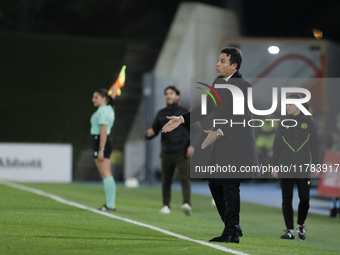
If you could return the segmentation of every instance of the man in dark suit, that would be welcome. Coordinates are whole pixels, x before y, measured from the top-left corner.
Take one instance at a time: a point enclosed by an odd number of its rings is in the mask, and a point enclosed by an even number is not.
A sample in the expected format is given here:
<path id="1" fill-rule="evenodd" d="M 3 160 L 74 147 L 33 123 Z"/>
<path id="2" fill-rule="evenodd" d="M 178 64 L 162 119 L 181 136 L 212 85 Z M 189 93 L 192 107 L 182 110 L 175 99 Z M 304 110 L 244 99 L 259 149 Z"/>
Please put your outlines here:
<path id="1" fill-rule="evenodd" d="M 239 239 L 243 234 L 239 224 L 240 202 L 240 182 L 251 179 L 249 174 L 245 175 L 240 174 L 241 167 L 250 166 L 258 166 L 258 159 L 253 128 L 248 125 L 248 121 L 252 118 L 252 114 L 248 108 L 247 101 L 247 89 L 252 85 L 242 75 L 239 71 L 242 60 L 242 55 L 241 51 L 233 47 L 229 47 L 221 50 L 216 68 L 218 77 L 214 81 L 213 86 L 220 97 L 222 104 L 215 105 L 212 99 L 208 97 L 207 104 L 207 114 L 214 111 L 214 119 L 226 119 L 229 123 L 225 125 L 218 125 L 212 130 L 204 130 L 208 134 L 202 145 L 202 149 L 206 148 L 208 145 L 213 144 L 214 146 L 210 160 L 210 165 L 233 166 L 238 171 L 238 175 L 227 173 L 222 177 L 209 179 L 209 187 L 216 204 L 218 211 L 225 226 L 222 235 L 211 239 L 212 242 L 230 242 L 239 243 Z M 162 129 L 163 132 L 169 132 L 178 127 L 180 124 L 189 125 L 205 117 L 207 115 L 201 115 L 201 106 L 192 111 L 179 116 L 166 117 L 170 120 Z M 230 84 L 236 86 L 244 94 L 244 114 L 233 115 L 233 93 L 228 89 L 222 88 L 218 88 L 217 84 Z"/>

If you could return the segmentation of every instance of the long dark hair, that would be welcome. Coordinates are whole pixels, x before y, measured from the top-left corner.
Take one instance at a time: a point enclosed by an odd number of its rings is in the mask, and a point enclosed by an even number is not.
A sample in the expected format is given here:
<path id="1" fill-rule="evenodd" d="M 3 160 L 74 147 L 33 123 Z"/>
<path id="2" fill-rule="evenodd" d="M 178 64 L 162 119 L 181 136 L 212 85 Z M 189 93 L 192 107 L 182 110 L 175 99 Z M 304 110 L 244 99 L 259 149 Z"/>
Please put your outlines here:
<path id="1" fill-rule="evenodd" d="M 299 99 L 303 98 L 300 94 L 294 93 L 295 94 L 291 94 L 286 98 L 290 98 Z M 310 106 L 309 102 L 304 103 L 302 104 L 312 115 L 313 113 L 313 112 Z M 309 117 L 311 117 L 310 115 Z"/>
<path id="2" fill-rule="evenodd" d="M 103 88 L 101 88 L 94 91 L 97 93 L 102 97 L 106 97 L 106 101 L 107 105 L 112 105 L 110 106 L 114 107 L 115 101 L 109 94 L 108 96 L 108 90 Z"/>

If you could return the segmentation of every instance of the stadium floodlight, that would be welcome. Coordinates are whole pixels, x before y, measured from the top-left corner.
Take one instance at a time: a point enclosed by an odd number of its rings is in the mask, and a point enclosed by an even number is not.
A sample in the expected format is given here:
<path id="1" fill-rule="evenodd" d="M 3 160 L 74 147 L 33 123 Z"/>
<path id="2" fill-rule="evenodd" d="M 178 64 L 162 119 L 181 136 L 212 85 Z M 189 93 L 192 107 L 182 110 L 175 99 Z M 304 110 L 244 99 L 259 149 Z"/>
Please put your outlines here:
<path id="1" fill-rule="evenodd" d="M 275 46 L 270 46 L 268 49 L 269 53 L 272 54 L 278 54 L 280 50 L 279 47 Z"/>

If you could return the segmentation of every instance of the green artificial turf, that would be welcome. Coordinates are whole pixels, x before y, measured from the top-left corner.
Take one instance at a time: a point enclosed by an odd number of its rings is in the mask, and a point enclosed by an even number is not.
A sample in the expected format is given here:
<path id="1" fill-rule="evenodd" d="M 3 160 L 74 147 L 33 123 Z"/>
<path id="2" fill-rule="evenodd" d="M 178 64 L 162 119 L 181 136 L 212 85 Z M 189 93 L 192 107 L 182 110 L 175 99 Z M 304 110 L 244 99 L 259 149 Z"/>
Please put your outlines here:
<path id="1" fill-rule="evenodd" d="M 144 227 L 136 225 L 57 202 L 49 198 L 6 186 L 0 184 L 0 254 L 222 254 L 227 252 L 222 251 L 193 242 L 181 239 Z M 251 204 L 241 203 L 241 225 L 243 229 L 244 235 L 240 240 L 240 244 L 232 244 L 223 243 L 218 245 L 237 251 L 249 254 L 339 254 L 340 219 L 312 214 L 308 216 L 306 230 L 307 238 L 304 242 L 297 238 L 293 240 L 283 240 L 279 238 L 283 231 L 284 227 L 282 214 L 280 209 Z M 181 203 L 181 191 L 172 191 L 171 215 L 165 215 L 158 212 L 161 207 L 161 187 L 141 187 L 137 189 L 128 189 L 118 185 L 117 192 L 117 211 L 111 214 L 154 226 L 196 240 L 207 241 L 211 238 L 220 235 L 223 229 L 223 225 L 216 210 L 211 204 L 211 197 L 199 195 L 192 195 L 193 214 L 186 217 L 180 209 Z M 32 187 L 80 204 L 93 208 L 100 207 L 104 202 L 104 193 L 102 185 L 95 185 L 75 183 L 71 184 L 30 184 L 26 183 L 25 186 Z"/>

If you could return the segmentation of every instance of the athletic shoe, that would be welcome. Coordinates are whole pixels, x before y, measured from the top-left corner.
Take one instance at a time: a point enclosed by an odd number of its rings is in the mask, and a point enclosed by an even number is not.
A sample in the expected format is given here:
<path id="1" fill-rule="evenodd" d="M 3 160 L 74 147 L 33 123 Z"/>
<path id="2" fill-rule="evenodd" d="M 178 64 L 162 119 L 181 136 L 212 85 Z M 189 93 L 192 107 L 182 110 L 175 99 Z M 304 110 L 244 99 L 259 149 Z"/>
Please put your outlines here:
<path id="1" fill-rule="evenodd" d="M 188 216 L 191 215 L 192 212 L 191 207 L 188 203 L 184 203 L 181 208 L 184 213 Z"/>
<path id="2" fill-rule="evenodd" d="M 306 239 L 306 233 L 305 235 L 304 225 L 301 225 L 297 227 L 297 231 L 299 235 L 299 238 L 303 240 Z"/>
<path id="3" fill-rule="evenodd" d="M 165 214 L 170 214 L 170 208 L 166 205 L 158 212 Z"/>
<path id="4" fill-rule="evenodd" d="M 116 207 L 112 207 L 110 208 L 106 206 L 108 205 L 104 204 L 101 208 L 98 208 L 98 210 L 105 211 L 109 211 L 113 212 L 116 211 Z"/>
<path id="5" fill-rule="evenodd" d="M 290 230 L 286 230 L 288 231 L 283 235 L 282 234 L 281 239 L 294 239 L 294 237 L 295 239 L 294 234 L 291 233 Z"/>

